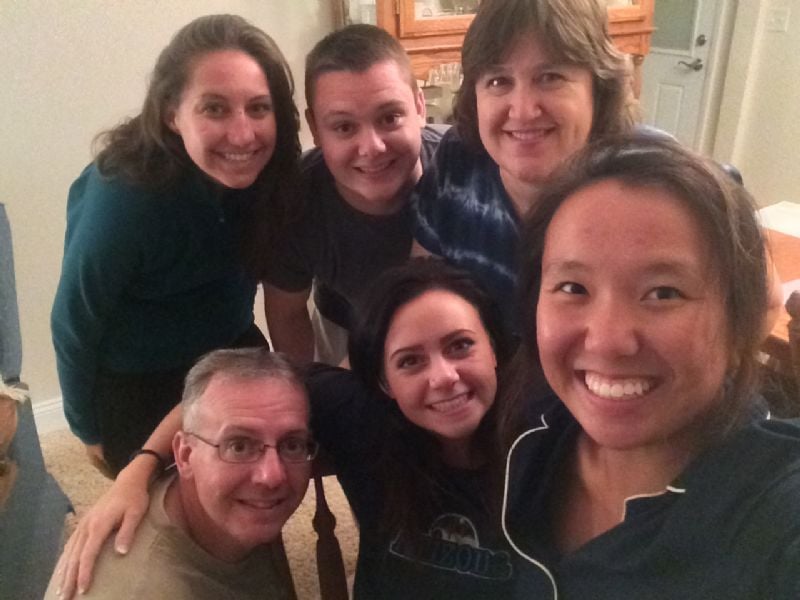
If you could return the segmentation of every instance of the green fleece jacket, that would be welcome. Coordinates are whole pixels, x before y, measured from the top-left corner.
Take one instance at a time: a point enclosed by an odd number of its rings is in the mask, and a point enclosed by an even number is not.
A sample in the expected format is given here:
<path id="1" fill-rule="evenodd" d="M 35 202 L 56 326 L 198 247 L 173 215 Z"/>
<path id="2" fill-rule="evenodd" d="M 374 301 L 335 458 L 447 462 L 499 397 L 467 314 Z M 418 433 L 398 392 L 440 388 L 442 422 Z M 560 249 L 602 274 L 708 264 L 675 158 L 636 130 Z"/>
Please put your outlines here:
<path id="1" fill-rule="evenodd" d="M 240 266 L 237 237 L 241 220 L 245 217 L 249 194 L 220 188 L 195 170 L 168 192 L 156 193 L 143 190 L 117 179 L 105 179 L 92 163 L 70 187 L 67 206 L 67 223 L 62 271 L 51 316 L 51 326 L 66 417 L 72 430 L 85 443 L 99 443 L 100 437 L 92 405 L 92 393 L 98 369 L 119 373 L 146 373 L 188 366 L 207 351 L 229 344 L 252 324 L 256 283 Z"/>

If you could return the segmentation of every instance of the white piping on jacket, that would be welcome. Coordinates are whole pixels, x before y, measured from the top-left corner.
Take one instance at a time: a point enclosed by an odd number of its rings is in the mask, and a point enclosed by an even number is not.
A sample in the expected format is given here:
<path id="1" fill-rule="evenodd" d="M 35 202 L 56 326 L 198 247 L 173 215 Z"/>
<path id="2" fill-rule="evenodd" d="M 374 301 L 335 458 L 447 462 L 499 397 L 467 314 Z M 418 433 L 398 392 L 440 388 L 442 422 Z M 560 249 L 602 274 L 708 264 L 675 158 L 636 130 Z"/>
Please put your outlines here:
<path id="1" fill-rule="evenodd" d="M 515 543 L 512 539 L 506 524 L 508 494 L 509 488 L 509 474 L 511 457 L 516 447 L 522 439 L 533 433 L 549 429 L 549 425 L 545 421 L 544 415 L 540 415 L 542 425 L 529 430 L 523 433 L 514 441 L 507 454 L 504 478 L 504 485 L 501 518 L 501 523 L 504 535 L 511 547 L 521 556 L 541 569 L 548 577 L 552 586 L 554 595 L 554 600 L 558 600 L 558 591 L 555 579 L 550 571 L 541 563 L 532 557 L 524 553 Z"/>

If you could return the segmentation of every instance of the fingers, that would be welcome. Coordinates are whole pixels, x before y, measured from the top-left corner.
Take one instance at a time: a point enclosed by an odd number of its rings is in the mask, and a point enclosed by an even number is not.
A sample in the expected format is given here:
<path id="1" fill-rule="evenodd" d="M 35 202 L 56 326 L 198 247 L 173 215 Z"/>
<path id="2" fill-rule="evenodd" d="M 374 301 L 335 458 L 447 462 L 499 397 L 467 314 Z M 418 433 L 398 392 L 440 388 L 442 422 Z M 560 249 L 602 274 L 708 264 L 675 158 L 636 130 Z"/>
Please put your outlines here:
<path id="1" fill-rule="evenodd" d="M 79 594 L 83 594 L 91 585 L 94 567 L 99 553 L 105 541 L 112 532 L 112 527 L 101 523 L 99 531 L 94 529 L 85 537 L 77 560 L 76 569 L 76 581 Z"/>
<path id="2" fill-rule="evenodd" d="M 135 532 L 144 516 L 145 511 L 132 509 L 126 512 L 119 530 L 115 539 L 115 548 L 118 553 L 125 554 L 129 551 L 135 536 Z"/>
<path id="3" fill-rule="evenodd" d="M 121 554 L 126 553 L 133 542 L 136 529 L 146 513 L 149 503 L 147 486 L 152 466 L 144 462 L 139 471 L 134 469 L 126 474 L 121 474 L 110 488 L 89 511 L 80 522 L 73 535 L 67 543 L 57 566 L 60 595 L 66 600 L 72 599 L 76 591 L 81 594 L 89 590 L 92 581 L 96 561 L 106 541 L 114 529 L 120 528 L 113 547 Z"/>
<path id="4" fill-rule="evenodd" d="M 75 595 L 78 566 L 78 559 L 79 549 L 83 543 L 84 533 L 80 528 L 75 531 L 66 544 L 56 567 L 57 593 L 63 600 L 70 600 Z"/>
<path id="5" fill-rule="evenodd" d="M 109 496 L 105 510 L 96 510 L 91 519 L 87 519 L 86 534 L 81 540 L 81 546 L 77 560 L 77 570 L 76 575 L 78 592 L 82 593 L 90 588 L 98 556 L 107 540 L 115 528 L 119 525 L 119 530 L 114 542 L 115 551 L 121 554 L 126 554 L 132 545 L 137 527 L 141 522 L 147 510 L 149 502 L 149 497 L 145 489 L 138 494 L 132 494 L 122 493 L 119 503 L 115 502 L 113 496 Z"/>

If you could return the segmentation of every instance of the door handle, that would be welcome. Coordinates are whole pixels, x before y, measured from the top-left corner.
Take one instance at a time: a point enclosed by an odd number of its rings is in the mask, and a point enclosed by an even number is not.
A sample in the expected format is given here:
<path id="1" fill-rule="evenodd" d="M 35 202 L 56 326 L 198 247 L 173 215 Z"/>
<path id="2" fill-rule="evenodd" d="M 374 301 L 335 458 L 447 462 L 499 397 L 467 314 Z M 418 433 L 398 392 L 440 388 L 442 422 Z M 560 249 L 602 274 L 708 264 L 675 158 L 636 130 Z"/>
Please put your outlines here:
<path id="1" fill-rule="evenodd" d="M 696 71 L 700 71 L 704 66 L 702 61 L 700 58 L 696 58 L 695 60 L 690 63 L 682 60 L 677 63 L 682 65 L 692 70 Z"/>

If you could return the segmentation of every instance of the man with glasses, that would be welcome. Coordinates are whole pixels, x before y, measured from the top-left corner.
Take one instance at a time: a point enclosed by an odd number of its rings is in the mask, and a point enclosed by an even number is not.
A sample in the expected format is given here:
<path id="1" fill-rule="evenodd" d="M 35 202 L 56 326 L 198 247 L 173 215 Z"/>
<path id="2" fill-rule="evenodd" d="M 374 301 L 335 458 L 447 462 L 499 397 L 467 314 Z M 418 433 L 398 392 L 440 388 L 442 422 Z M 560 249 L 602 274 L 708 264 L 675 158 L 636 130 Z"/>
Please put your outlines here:
<path id="1" fill-rule="evenodd" d="M 151 505 L 127 557 L 118 556 L 109 540 L 98 559 L 94 581 L 85 597 L 90 598 L 264 598 L 290 598 L 285 561 L 279 541 L 282 526 L 297 508 L 305 494 L 317 448 L 308 428 L 309 412 L 307 394 L 295 368 L 281 355 L 259 348 L 214 351 L 201 359 L 188 374 L 182 400 L 183 426 L 173 439 L 175 465 L 156 481 L 151 491 Z M 52 580 L 46 598 L 57 598 Z"/>

